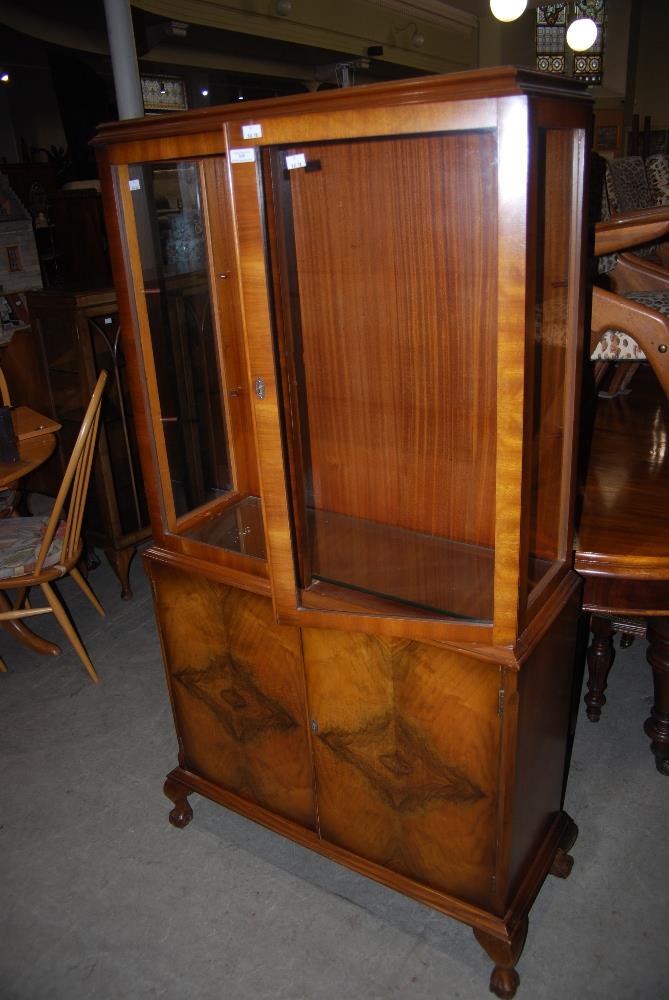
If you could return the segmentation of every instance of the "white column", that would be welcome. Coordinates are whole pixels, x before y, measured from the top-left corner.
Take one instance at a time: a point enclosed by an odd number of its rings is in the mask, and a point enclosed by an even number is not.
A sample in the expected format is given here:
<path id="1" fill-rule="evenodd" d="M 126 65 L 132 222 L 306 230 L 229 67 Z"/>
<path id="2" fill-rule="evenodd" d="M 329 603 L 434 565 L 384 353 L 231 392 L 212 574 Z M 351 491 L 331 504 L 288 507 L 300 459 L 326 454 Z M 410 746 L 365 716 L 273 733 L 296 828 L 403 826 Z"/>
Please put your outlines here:
<path id="1" fill-rule="evenodd" d="M 138 68 L 135 42 L 129 0 L 104 0 L 107 28 L 119 118 L 125 119 L 144 116 L 144 109 Z"/>

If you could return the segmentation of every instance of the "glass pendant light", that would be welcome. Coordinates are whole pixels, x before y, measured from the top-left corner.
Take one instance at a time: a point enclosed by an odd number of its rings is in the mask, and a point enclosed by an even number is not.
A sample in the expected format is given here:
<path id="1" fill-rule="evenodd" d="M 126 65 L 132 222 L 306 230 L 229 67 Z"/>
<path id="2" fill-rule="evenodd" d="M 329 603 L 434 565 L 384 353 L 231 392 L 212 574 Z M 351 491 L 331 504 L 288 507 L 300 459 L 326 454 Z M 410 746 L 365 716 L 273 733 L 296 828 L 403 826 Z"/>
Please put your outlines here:
<path id="1" fill-rule="evenodd" d="M 590 18 L 579 18 L 570 24 L 566 34 L 566 39 L 567 43 L 572 50 L 576 52 L 583 52 L 590 48 L 596 40 L 597 36 L 597 24 Z"/>
<path id="2" fill-rule="evenodd" d="M 490 0 L 490 10 L 499 21 L 508 22 L 515 20 L 522 15 L 527 5 L 527 0 Z"/>

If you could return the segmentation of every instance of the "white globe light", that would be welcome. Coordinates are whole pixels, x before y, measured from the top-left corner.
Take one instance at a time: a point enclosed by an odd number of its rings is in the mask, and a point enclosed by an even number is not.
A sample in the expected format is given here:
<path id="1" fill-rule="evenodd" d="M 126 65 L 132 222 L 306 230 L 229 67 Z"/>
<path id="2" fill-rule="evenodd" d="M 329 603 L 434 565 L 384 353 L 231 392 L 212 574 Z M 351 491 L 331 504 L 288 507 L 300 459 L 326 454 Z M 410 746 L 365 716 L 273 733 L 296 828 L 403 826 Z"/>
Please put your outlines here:
<path id="1" fill-rule="evenodd" d="M 567 30 L 566 39 L 567 43 L 572 50 L 578 52 L 583 52 L 590 48 L 596 40 L 597 36 L 597 26 L 593 20 L 589 18 L 581 18 L 572 22 Z"/>
<path id="2" fill-rule="evenodd" d="M 499 21 L 508 22 L 515 20 L 522 15 L 527 5 L 527 0 L 490 0 L 490 10 Z"/>

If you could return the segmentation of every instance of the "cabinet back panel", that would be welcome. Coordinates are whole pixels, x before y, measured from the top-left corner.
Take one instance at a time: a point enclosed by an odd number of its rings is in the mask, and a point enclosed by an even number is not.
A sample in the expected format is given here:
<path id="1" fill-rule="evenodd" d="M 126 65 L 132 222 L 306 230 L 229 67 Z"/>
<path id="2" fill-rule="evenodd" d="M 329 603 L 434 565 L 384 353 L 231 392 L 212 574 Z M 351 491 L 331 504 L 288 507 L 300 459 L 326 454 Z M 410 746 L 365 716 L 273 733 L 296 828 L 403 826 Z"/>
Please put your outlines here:
<path id="1" fill-rule="evenodd" d="M 294 147 L 318 168 L 287 170 L 281 186 L 289 274 L 282 285 L 284 304 L 290 300 L 300 407 L 306 506 L 484 546 L 493 545 L 495 457 L 496 297 L 496 142 L 492 132 L 474 132 Z"/>

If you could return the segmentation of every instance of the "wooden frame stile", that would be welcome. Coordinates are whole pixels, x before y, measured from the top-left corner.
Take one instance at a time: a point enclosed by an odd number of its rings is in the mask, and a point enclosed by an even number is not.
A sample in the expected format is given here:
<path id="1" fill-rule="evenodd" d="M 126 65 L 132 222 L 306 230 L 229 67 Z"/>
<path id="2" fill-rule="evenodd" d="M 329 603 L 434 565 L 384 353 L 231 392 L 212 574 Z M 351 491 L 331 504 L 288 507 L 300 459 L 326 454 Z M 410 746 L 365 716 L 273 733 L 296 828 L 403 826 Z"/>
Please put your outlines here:
<path id="1" fill-rule="evenodd" d="M 498 264 L 497 442 L 498 456 L 496 467 L 496 508 L 493 645 L 512 646 L 518 634 L 519 598 L 523 567 L 520 555 L 521 520 L 521 488 L 525 400 L 524 383 L 524 344 L 519 343 L 518 331 L 525 328 L 526 301 L 525 296 L 527 181 L 529 150 L 528 117 L 528 99 L 524 97 L 506 97 L 498 100 L 498 197 L 499 201 Z"/>
<path id="2" fill-rule="evenodd" d="M 272 595 L 274 610 L 277 620 L 282 621 L 276 601 L 277 585 L 275 566 L 289 564 L 292 579 L 292 554 L 287 499 L 283 474 L 283 452 L 279 421 L 278 394 L 271 335 L 270 304 L 268 298 L 261 198 L 255 148 L 253 160 L 232 163 L 229 124 L 225 122 L 224 129 L 230 175 L 230 188 L 235 230 L 238 278 L 240 290 L 240 311 L 243 328 L 253 423 L 259 454 L 258 462 L 269 575 L 273 582 Z M 263 391 L 260 397 L 254 387 L 258 379 L 262 380 Z M 282 580 L 283 586 L 289 586 L 289 580 Z"/>

